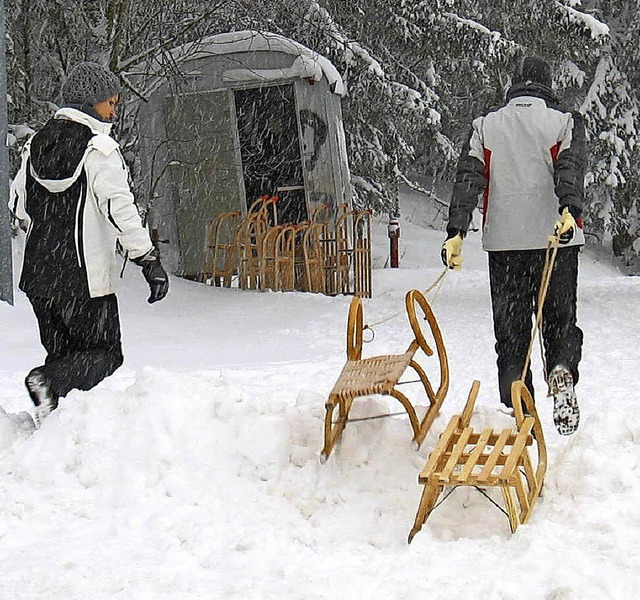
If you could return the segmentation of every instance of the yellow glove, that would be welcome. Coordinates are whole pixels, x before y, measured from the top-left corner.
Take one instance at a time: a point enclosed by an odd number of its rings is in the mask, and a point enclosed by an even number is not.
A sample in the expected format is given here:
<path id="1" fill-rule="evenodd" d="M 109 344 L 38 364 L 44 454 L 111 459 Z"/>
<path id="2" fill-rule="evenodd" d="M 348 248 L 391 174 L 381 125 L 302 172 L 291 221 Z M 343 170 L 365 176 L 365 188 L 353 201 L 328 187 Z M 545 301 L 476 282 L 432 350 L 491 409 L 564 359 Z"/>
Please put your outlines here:
<path id="1" fill-rule="evenodd" d="M 554 233 L 558 238 L 559 244 L 566 244 L 571 241 L 576 230 L 577 224 L 568 207 L 565 207 L 562 212 L 560 218 L 556 223 Z"/>
<path id="2" fill-rule="evenodd" d="M 462 266 L 463 259 L 461 253 L 463 239 L 460 233 L 446 240 L 442 245 L 441 256 L 443 262 L 449 269 L 460 270 Z"/>

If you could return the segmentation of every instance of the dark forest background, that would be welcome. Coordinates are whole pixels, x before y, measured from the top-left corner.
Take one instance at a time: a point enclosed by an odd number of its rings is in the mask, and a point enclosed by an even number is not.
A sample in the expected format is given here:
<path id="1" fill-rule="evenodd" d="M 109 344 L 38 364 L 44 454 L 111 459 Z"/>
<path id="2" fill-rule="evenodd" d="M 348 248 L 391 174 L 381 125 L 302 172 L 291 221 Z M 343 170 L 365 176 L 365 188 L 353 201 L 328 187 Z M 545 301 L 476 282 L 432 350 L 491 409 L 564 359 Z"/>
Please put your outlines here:
<path id="1" fill-rule="evenodd" d="M 473 117 L 503 99 L 517 63 L 525 53 L 539 55 L 553 65 L 555 87 L 564 104 L 586 116 L 591 154 L 587 182 L 588 203 L 587 230 L 589 241 L 610 247 L 632 272 L 640 273 L 640 222 L 637 197 L 640 188 L 639 159 L 640 4 L 626 0 L 416 0 L 261 0 L 6 0 L 9 104 L 9 142 L 14 161 L 23 140 L 55 112 L 61 83 L 77 61 L 92 60 L 109 65 L 125 84 L 127 110 L 121 112 L 116 132 L 129 157 L 136 156 L 135 108 L 149 92 L 135 76 L 134 68 L 151 56 L 160 60 L 167 74 L 181 70 L 169 52 L 173 47 L 216 33 L 247 29 L 270 31 L 290 37 L 329 58 L 339 70 L 347 86 L 343 111 L 355 199 L 359 205 L 394 213 L 400 183 L 425 190 L 434 202 L 447 203 L 441 191 L 451 179 L 461 142 Z"/>

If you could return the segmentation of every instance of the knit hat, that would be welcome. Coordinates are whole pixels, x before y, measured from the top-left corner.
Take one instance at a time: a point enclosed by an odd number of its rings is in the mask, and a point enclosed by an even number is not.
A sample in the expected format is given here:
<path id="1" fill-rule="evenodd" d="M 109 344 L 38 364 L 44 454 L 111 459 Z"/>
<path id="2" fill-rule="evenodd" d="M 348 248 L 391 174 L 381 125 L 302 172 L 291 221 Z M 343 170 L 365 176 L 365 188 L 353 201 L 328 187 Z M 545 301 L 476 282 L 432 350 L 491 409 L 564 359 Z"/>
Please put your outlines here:
<path id="1" fill-rule="evenodd" d="M 61 91 L 63 103 L 67 105 L 94 105 L 104 101 L 120 93 L 121 87 L 118 78 L 110 71 L 96 62 L 81 62 L 74 67 L 63 86 Z"/>
<path id="2" fill-rule="evenodd" d="M 534 57 L 525 57 L 516 70 L 513 77 L 513 84 L 531 82 L 540 84 L 545 86 L 551 88 L 552 84 L 551 68 L 549 64 L 540 58 Z"/>

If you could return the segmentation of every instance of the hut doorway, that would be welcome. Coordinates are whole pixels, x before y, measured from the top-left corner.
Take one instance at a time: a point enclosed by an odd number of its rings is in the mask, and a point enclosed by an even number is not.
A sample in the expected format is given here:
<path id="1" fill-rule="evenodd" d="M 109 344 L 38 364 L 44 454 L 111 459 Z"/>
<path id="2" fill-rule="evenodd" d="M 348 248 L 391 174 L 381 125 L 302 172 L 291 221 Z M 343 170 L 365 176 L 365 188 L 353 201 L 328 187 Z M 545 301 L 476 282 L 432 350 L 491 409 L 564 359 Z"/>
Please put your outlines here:
<path id="1" fill-rule="evenodd" d="M 287 84 L 238 90 L 234 91 L 235 108 L 247 207 L 263 195 L 278 195 L 278 222 L 283 223 L 298 223 L 308 219 L 296 103 L 293 84 Z"/>

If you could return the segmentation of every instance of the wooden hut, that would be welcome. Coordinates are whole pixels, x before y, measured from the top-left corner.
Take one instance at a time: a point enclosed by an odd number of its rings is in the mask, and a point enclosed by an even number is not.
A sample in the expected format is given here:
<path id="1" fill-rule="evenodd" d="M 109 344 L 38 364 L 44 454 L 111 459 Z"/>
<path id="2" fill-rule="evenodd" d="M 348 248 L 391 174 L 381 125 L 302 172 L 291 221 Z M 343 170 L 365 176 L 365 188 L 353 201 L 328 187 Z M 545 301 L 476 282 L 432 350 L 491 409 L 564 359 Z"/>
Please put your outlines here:
<path id="1" fill-rule="evenodd" d="M 272 33 L 241 31 L 207 37 L 196 45 L 174 49 L 171 60 L 176 64 L 175 76 L 157 78 L 155 90 L 139 110 L 140 159 L 149 205 L 149 224 L 155 235 L 163 241 L 162 253 L 171 269 L 181 276 L 198 279 L 203 271 L 206 225 L 218 214 L 238 210 L 243 216 L 255 199 L 263 195 L 278 196 L 278 222 L 304 222 L 321 206 L 326 205 L 330 220 L 334 221 L 339 210 L 351 207 L 351 192 L 340 101 L 345 89 L 340 75 L 329 61 L 297 42 Z"/>

